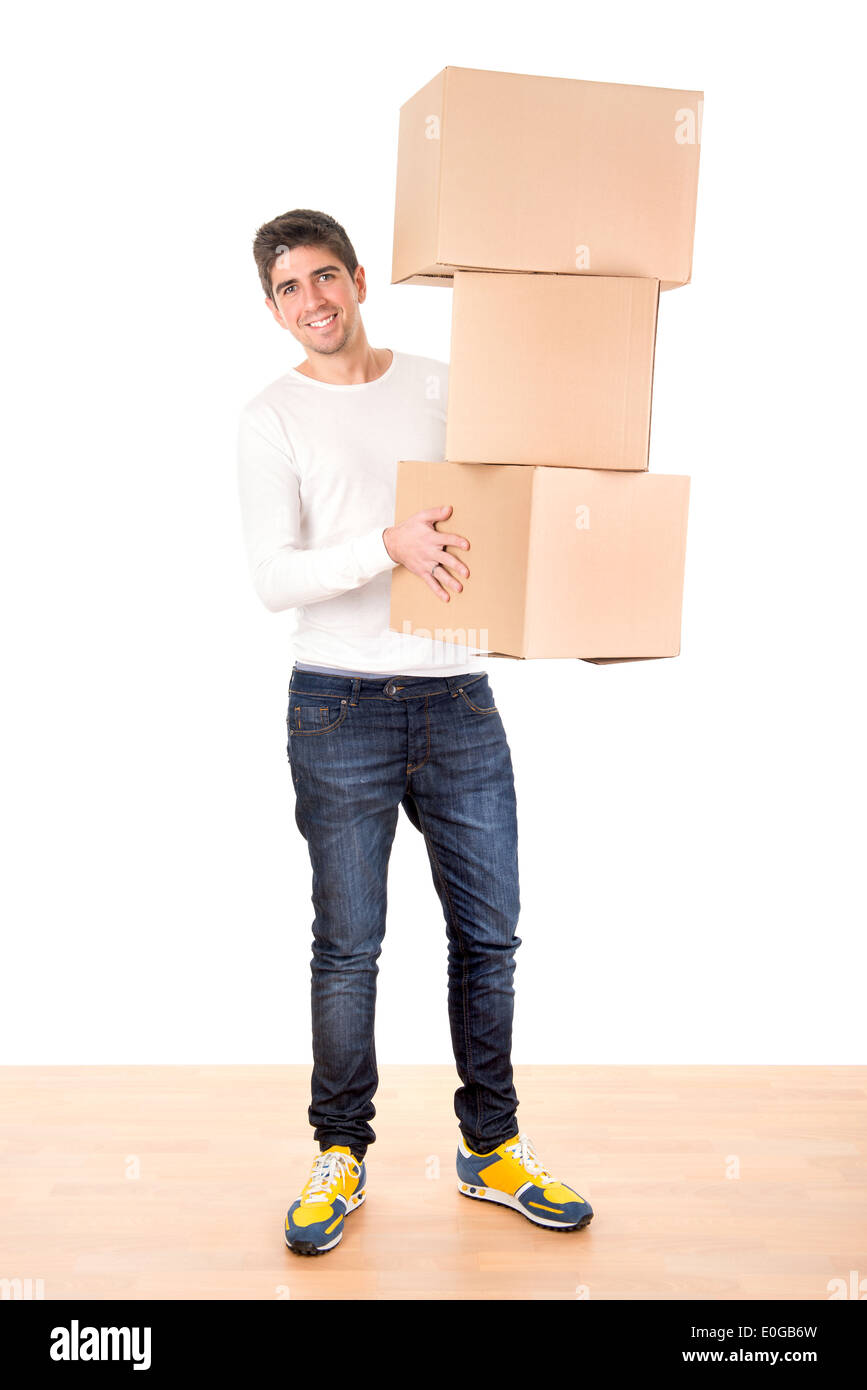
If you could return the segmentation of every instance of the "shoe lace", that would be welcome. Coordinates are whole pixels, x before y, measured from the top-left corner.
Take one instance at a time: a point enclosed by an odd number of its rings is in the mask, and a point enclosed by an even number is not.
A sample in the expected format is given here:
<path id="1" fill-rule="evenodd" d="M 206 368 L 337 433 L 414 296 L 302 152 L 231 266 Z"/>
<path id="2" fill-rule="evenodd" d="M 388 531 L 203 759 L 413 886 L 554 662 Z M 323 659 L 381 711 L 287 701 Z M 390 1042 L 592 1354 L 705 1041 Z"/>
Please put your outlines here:
<path id="1" fill-rule="evenodd" d="M 506 1146 L 506 1151 L 512 1155 L 518 1163 L 534 1176 L 547 1183 L 554 1181 L 552 1174 L 540 1164 L 533 1145 L 526 1133 L 521 1133 L 515 1143 Z"/>
<path id="2" fill-rule="evenodd" d="M 338 1152 L 325 1152 L 319 1154 L 313 1163 L 313 1169 L 301 1195 L 301 1202 L 315 1202 L 327 1199 L 330 1190 L 334 1183 L 347 1173 L 354 1176 L 360 1171 L 360 1167 L 355 1159 L 350 1155 Z"/>

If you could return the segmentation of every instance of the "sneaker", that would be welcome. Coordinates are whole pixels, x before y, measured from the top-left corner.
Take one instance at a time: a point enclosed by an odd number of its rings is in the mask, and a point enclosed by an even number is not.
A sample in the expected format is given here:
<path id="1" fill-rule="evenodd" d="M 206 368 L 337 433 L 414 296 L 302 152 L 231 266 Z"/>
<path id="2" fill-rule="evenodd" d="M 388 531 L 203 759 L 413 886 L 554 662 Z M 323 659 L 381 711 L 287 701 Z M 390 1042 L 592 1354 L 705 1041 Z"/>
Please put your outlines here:
<path id="1" fill-rule="evenodd" d="M 539 1162 L 529 1138 L 523 1132 L 486 1154 L 477 1154 L 468 1147 L 461 1135 L 457 1155 L 458 1190 L 465 1196 L 497 1203 L 513 1208 L 538 1225 L 560 1230 L 578 1230 L 588 1225 L 593 1215 L 592 1207 L 580 1194 L 555 1179 Z"/>
<path id="2" fill-rule="evenodd" d="M 290 1250 L 302 1255 L 317 1255 L 332 1249 L 342 1239 L 345 1214 L 354 1210 L 365 1200 L 366 1162 L 359 1163 L 348 1146 L 335 1145 L 320 1153 L 314 1161 L 310 1175 L 299 1198 L 294 1201 L 287 1214 L 285 1225 L 285 1241 Z"/>

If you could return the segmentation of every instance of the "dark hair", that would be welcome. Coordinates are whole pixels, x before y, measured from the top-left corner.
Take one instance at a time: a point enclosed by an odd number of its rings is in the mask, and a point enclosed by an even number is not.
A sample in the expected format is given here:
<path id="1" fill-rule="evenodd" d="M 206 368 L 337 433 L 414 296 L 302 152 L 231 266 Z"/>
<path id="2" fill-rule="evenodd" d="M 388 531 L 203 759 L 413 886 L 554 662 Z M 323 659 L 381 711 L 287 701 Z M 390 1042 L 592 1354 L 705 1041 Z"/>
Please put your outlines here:
<path id="1" fill-rule="evenodd" d="M 279 256 L 284 252 L 299 246 L 324 245 L 346 266 L 350 276 L 354 276 L 358 261 L 352 245 L 343 227 L 328 214 L 308 209 L 294 209 L 262 225 L 255 234 L 253 250 L 261 284 L 268 298 L 273 298 L 271 272 Z"/>

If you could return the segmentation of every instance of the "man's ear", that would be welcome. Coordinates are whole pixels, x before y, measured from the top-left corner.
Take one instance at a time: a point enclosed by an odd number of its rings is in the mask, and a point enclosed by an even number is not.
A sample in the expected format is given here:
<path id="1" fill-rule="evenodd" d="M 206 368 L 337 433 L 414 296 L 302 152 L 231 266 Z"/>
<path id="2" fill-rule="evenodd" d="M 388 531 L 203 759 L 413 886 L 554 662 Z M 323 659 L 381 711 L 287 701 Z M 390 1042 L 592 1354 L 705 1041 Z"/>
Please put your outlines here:
<path id="1" fill-rule="evenodd" d="M 354 278 L 356 286 L 358 301 L 360 303 L 364 302 L 366 295 L 366 283 L 364 267 L 358 265 Z"/>
<path id="2" fill-rule="evenodd" d="M 265 304 L 269 309 L 275 319 L 282 328 L 286 328 L 286 324 L 279 309 L 270 297 L 265 297 Z"/>

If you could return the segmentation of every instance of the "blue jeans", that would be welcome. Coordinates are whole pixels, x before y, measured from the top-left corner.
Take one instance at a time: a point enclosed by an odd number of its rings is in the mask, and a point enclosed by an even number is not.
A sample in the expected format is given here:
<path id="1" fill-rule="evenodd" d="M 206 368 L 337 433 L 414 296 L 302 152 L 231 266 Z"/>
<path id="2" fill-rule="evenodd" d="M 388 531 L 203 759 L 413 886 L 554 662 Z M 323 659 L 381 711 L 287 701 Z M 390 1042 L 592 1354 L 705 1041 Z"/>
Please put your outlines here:
<path id="1" fill-rule="evenodd" d="M 295 818 L 311 854 L 313 892 L 312 1019 L 313 1067 L 309 1119 L 320 1147 L 348 1144 L 360 1157 L 376 1136 L 370 1124 L 378 1080 L 374 1039 L 377 963 L 385 930 L 387 869 L 400 806 L 424 838 L 435 887 L 444 912 L 448 949 L 448 1010 L 456 1068 L 461 1081 L 453 1103 L 463 1136 L 473 1150 L 487 1152 L 518 1132 L 511 1058 L 514 958 L 519 905 L 516 802 L 510 751 L 486 673 L 451 676 L 348 677 L 293 670 L 287 702 L 288 755 L 295 792 Z"/>

